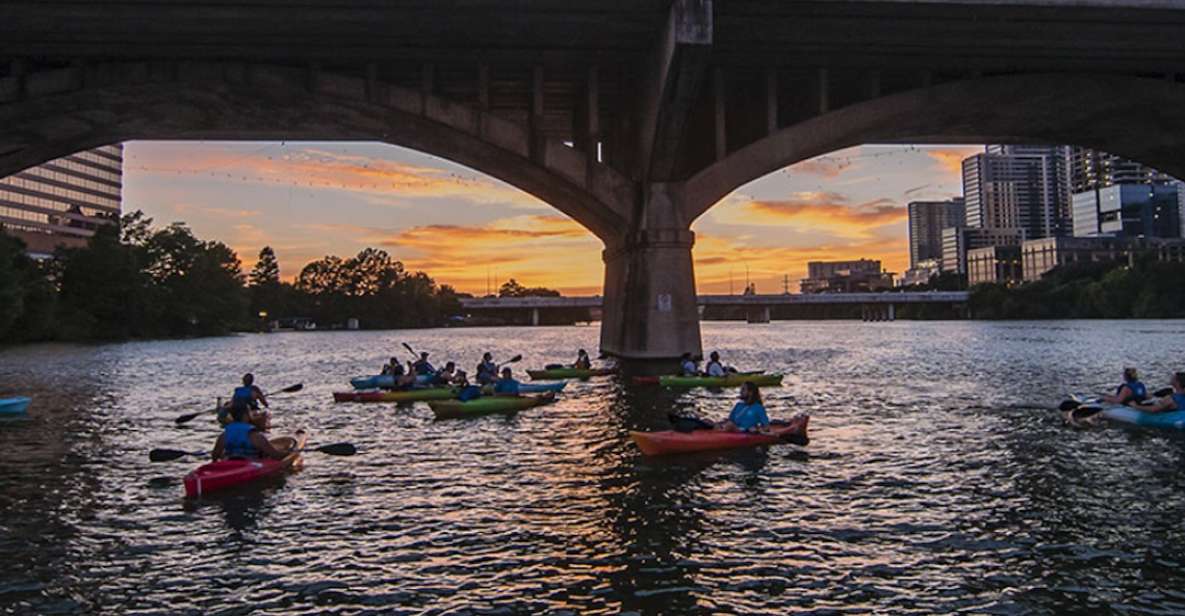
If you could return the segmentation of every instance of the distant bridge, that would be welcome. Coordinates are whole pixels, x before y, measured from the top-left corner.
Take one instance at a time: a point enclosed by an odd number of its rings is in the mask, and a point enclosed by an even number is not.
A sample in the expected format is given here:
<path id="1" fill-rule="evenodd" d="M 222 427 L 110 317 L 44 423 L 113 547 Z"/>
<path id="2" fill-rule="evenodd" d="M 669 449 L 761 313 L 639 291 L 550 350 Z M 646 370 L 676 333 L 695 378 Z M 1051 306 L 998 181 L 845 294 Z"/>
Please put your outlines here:
<path id="1" fill-rule="evenodd" d="M 697 295 L 697 303 L 701 311 L 707 306 L 749 308 L 747 317 L 750 322 L 769 322 L 771 308 L 796 305 L 825 306 L 861 306 L 864 320 L 895 320 L 896 306 L 925 304 L 942 305 L 965 305 L 970 297 L 968 291 L 934 291 L 928 292 L 839 293 L 803 294 L 713 295 Z M 531 310 L 531 324 L 539 324 L 541 310 L 572 309 L 602 309 L 604 302 L 602 296 L 580 296 L 576 297 L 490 297 L 461 299 L 462 308 L 468 313 L 501 310 Z M 663 310 L 663 306 L 656 306 L 656 310 Z"/>

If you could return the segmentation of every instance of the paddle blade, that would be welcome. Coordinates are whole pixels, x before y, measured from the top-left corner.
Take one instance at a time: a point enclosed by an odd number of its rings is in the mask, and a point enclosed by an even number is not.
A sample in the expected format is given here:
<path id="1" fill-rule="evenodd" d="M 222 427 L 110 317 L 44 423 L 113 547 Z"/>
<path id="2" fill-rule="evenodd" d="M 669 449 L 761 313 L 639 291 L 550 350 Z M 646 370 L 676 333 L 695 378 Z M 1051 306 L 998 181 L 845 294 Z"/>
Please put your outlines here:
<path id="1" fill-rule="evenodd" d="M 1071 400 L 1065 400 L 1059 404 L 1058 409 L 1064 412 L 1071 411 L 1079 407 L 1081 403 Z"/>
<path id="2" fill-rule="evenodd" d="M 1072 415 L 1073 419 L 1078 420 L 1088 418 L 1101 412 L 1103 409 L 1099 407 L 1081 407 L 1072 411 Z"/>
<path id="3" fill-rule="evenodd" d="M 414 356 L 412 357 L 418 356 L 414 349 L 407 343 L 405 342 L 401 344 L 410 353 Z"/>
<path id="4" fill-rule="evenodd" d="M 524 357 L 520 354 L 516 354 L 518 355 L 515 355 L 506 362 L 503 363 L 515 363 L 522 360 L 523 358 Z"/>
<path id="5" fill-rule="evenodd" d="M 299 383 L 289 386 L 280 390 L 276 393 L 294 393 L 303 390 L 303 383 Z"/>
<path id="6" fill-rule="evenodd" d="M 355 455 L 357 451 L 355 446 L 351 443 L 337 443 L 321 446 L 316 448 L 315 451 L 336 456 L 350 456 Z"/>
<path id="7" fill-rule="evenodd" d="M 185 456 L 190 455 L 190 453 L 185 451 L 169 449 L 152 449 L 149 454 L 149 458 L 151 462 L 165 462 L 175 460 Z"/>
<path id="8" fill-rule="evenodd" d="M 175 423 L 179 425 L 186 423 L 192 420 L 203 413 L 199 412 L 197 413 L 191 413 L 179 416 L 175 419 Z"/>
<path id="9" fill-rule="evenodd" d="M 1167 387 L 1153 392 L 1153 396 L 1158 398 L 1170 396 L 1173 392 L 1172 388 Z"/>

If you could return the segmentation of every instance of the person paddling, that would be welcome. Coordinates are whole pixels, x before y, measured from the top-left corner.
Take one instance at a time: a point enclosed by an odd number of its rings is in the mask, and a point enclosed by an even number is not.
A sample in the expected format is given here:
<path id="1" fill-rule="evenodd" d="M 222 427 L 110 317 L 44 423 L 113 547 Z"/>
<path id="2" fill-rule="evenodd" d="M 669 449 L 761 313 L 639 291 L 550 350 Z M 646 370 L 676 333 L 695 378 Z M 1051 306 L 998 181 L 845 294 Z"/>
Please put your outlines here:
<path id="1" fill-rule="evenodd" d="M 520 392 L 519 388 L 520 383 L 512 377 L 512 371 L 510 367 L 503 367 L 501 374 L 501 378 L 494 383 L 494 395 L 500 395 L 517 396 Z"/>
<path id="2" fill-rule="evenodd" d="M 1171 394 L 1157 400 L 1134 405 L 1134 408 L 1151 413 L 1157 413 L 1179 411 L 1185 411 L 1185 370 L 1174 374 L 1171 380 L 1171 385 L 1173 390 Z"/>
<path id="3" fill-rule="evenodd" d="M 412 366 L 414 373 L 419 376 L 432 376 L 436 371 L 428 360 L 429 354 L 428 352 L 421 352 L 420 357 Z"/>
<path id="4" fill-rule="evenodd" d="M 484 385 L 493 383 L 498 377 L 498 366 L 493 361 L 492 353 L 487 352 L 483 354 L 482 361 L 477 365 L 475 379 L 478 385 Z"/>
<path id="5" fill-rule="evenodd" d="M 707 376 L 718 377 L 726 376 L 728 371 L 725 366 L 721 363 L 720 356 L 718 352 L 713 351 L 710 355 L 704 371 Z"/>
<path id="6" fill-rule="evenodd" d="M 264 407 L 270 407 L 265 395 L 261 389 L 254 384 L 254 377 L 252 373 L 247 373 L 242 378 L 242 385 L 233 390 L 231 399 L 225 404 L 218 408 L 217 418 L 220 423 L 225 425 L 231 421 L 231 413 L 235 407 L 242 407 L 246 410 L 251 421 L 262 429 L 267 429 L 270 422 L 267 413 L 256 415 L 255 411 L 259 410 L 261 402 Z"/>
<path id="7" fill-rule="evenodd" d="M 1139 380 L 1137 369 L 1129 367 L 1124 369 L 1123 374 L 1124 382 L 1116 388 L 1115 394 L 1111 395 L 1105 395 L 1101 397 L 1102 401 L 1109 404 L 1139 404 L 1144 402 L 1147 398 L 1147 390 L 1145 385 Z"/>
<path id="8" fill-rule="evenodd" d="M 684 353 L 681 358 L 680 368 L 681 370 L 681 376 L 700 376 L 698 364 L 692 357 L 691 353 Z"/>
<path id="9" fill-rule="evenodd" d="M 586 350 L 584 349 L 579 349 L 577 358 L 573 365 L 574 368 L 584 370 L 591 369 L 591 360 Z"/>
<path id="10" fill-rule="evenodd" d="M 436 372 L 431 383 L 434 385 L 447 385 L 453 382 L 455 375 L 455 363 L 451 361 L 447 361 L 445 366 Z"/>
<path id="11" fill-rule="evenodd" d="M 389 375 L 394 377 L 398 377 L 404 375 L 404 368 L 402 363 L 397 357 L 391 357 L 388 363 L 383 366 L 381 373 L 383 375 Z"/>
<path id="12" fill-rule="evenodd" d="M 467 375 L 464 371 L 458 371 L 454 381 L 459 390 L 457 395 L 457 399 L 462 402 L 476 399 L 482 397 L 482 388 L 478 386 L 470 384 L 468 380 Z"/>
<path id="13" fill-rule="evenodd" d="M 717 424 L 714 428 L 721 431 L 738 432 L 756 432 L 768 429 L 770 422 L 758 388 L 754 383 L 747 381 L 741 386 L 738 402 L 731 411 L 728 419 Z"/>
<path id="14" fill-rule="evenodd" d="M 247 406 L 242 404 L 235 404 L 231 410 L 232 421 L 225 426 L 223 431 L 218 438 L 211 453 L 212 460 L 216 461 L 227 458 L 242 458 L 253 459 L 262 457 L 276 459 L 283 459 L 287 454 L 276 449 L 258 428 L 248 421 L 249 410 Z"/>

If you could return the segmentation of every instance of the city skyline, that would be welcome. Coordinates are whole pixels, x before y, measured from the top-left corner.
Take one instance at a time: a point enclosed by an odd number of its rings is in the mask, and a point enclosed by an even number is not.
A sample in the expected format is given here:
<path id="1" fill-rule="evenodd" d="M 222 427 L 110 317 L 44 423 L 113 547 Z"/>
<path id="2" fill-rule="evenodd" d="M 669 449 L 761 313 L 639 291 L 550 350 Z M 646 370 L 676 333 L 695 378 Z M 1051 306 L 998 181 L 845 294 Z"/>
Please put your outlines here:
<path id="1" fill-rule="evenodd" d="M 347 257 L 368 246 L 385 249 L 396 259 L 462 291 L 480 294 L 513 277 L 527 286 L 548 286 L 569 294 L 599 294 L 602 282 L 601 242 L 558 210 L 500 181 L 455 163 L 408 149 L 374 143 L 129 142 L 125 154 L 125 211 L 142 210 L 160 223 L 187 222 L 200 237 L 224 241 L 238 252 L 247 270 L 264 244 L 273 246 L 280 259 L 282 278 L 291 281 L 305 264 L 329 253 Z M 694 253 L 698 291 L 708 293 L 741 292 L 748 277 L 761 292 L 781 292 L 787 275 L 792 290 L 805 275 L 807 261 L 868 258 L 881 260 L 888 271 L 900 273 L 909 267 L 907 203 L 914 200 L 943 199 L 961 194 L 961 161 L 983 145 L 895 146 L 862 145 L 811 159 L 748 183 L 722 200 L 692 225 L 697 237 Z"/>

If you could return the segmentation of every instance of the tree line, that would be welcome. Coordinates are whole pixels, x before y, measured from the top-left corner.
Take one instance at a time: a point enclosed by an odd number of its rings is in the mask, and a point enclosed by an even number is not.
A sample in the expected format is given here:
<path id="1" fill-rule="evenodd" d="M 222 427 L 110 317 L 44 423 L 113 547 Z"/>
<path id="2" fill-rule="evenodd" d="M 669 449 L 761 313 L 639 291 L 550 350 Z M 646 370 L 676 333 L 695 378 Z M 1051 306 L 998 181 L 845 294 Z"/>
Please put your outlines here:
<path id="1" fill-rule="evenodd" d="M 263 248 L 253 269 L 245 275 L 237 253 L 221 242 L 200 240 L 182 222 L 154 228 L 151 219 L 139 211 L 124 216 L 119 225 L 102 226 L 84 247 L 59 248 L 52 259 L 37 261 L 27 256 L 23 242 L 0 231 L 0 343 L 54 340 L 86 341 L 215 335 L 237 330 L 256 330 L 264 321 L 282 317 L 308 317 L 323 326 L 339 325 L 355 317 L 363 328 L 429 327 L 441 325 L 460 312 L 459 295 L 449 285 L 439 285 L 424 272 L 408 272 L 384 251 L 368 248 L 348 260 L 331 255 L 305 266 L 292 284 L 280 280 L 278 259 L 270 247 Z"/>

